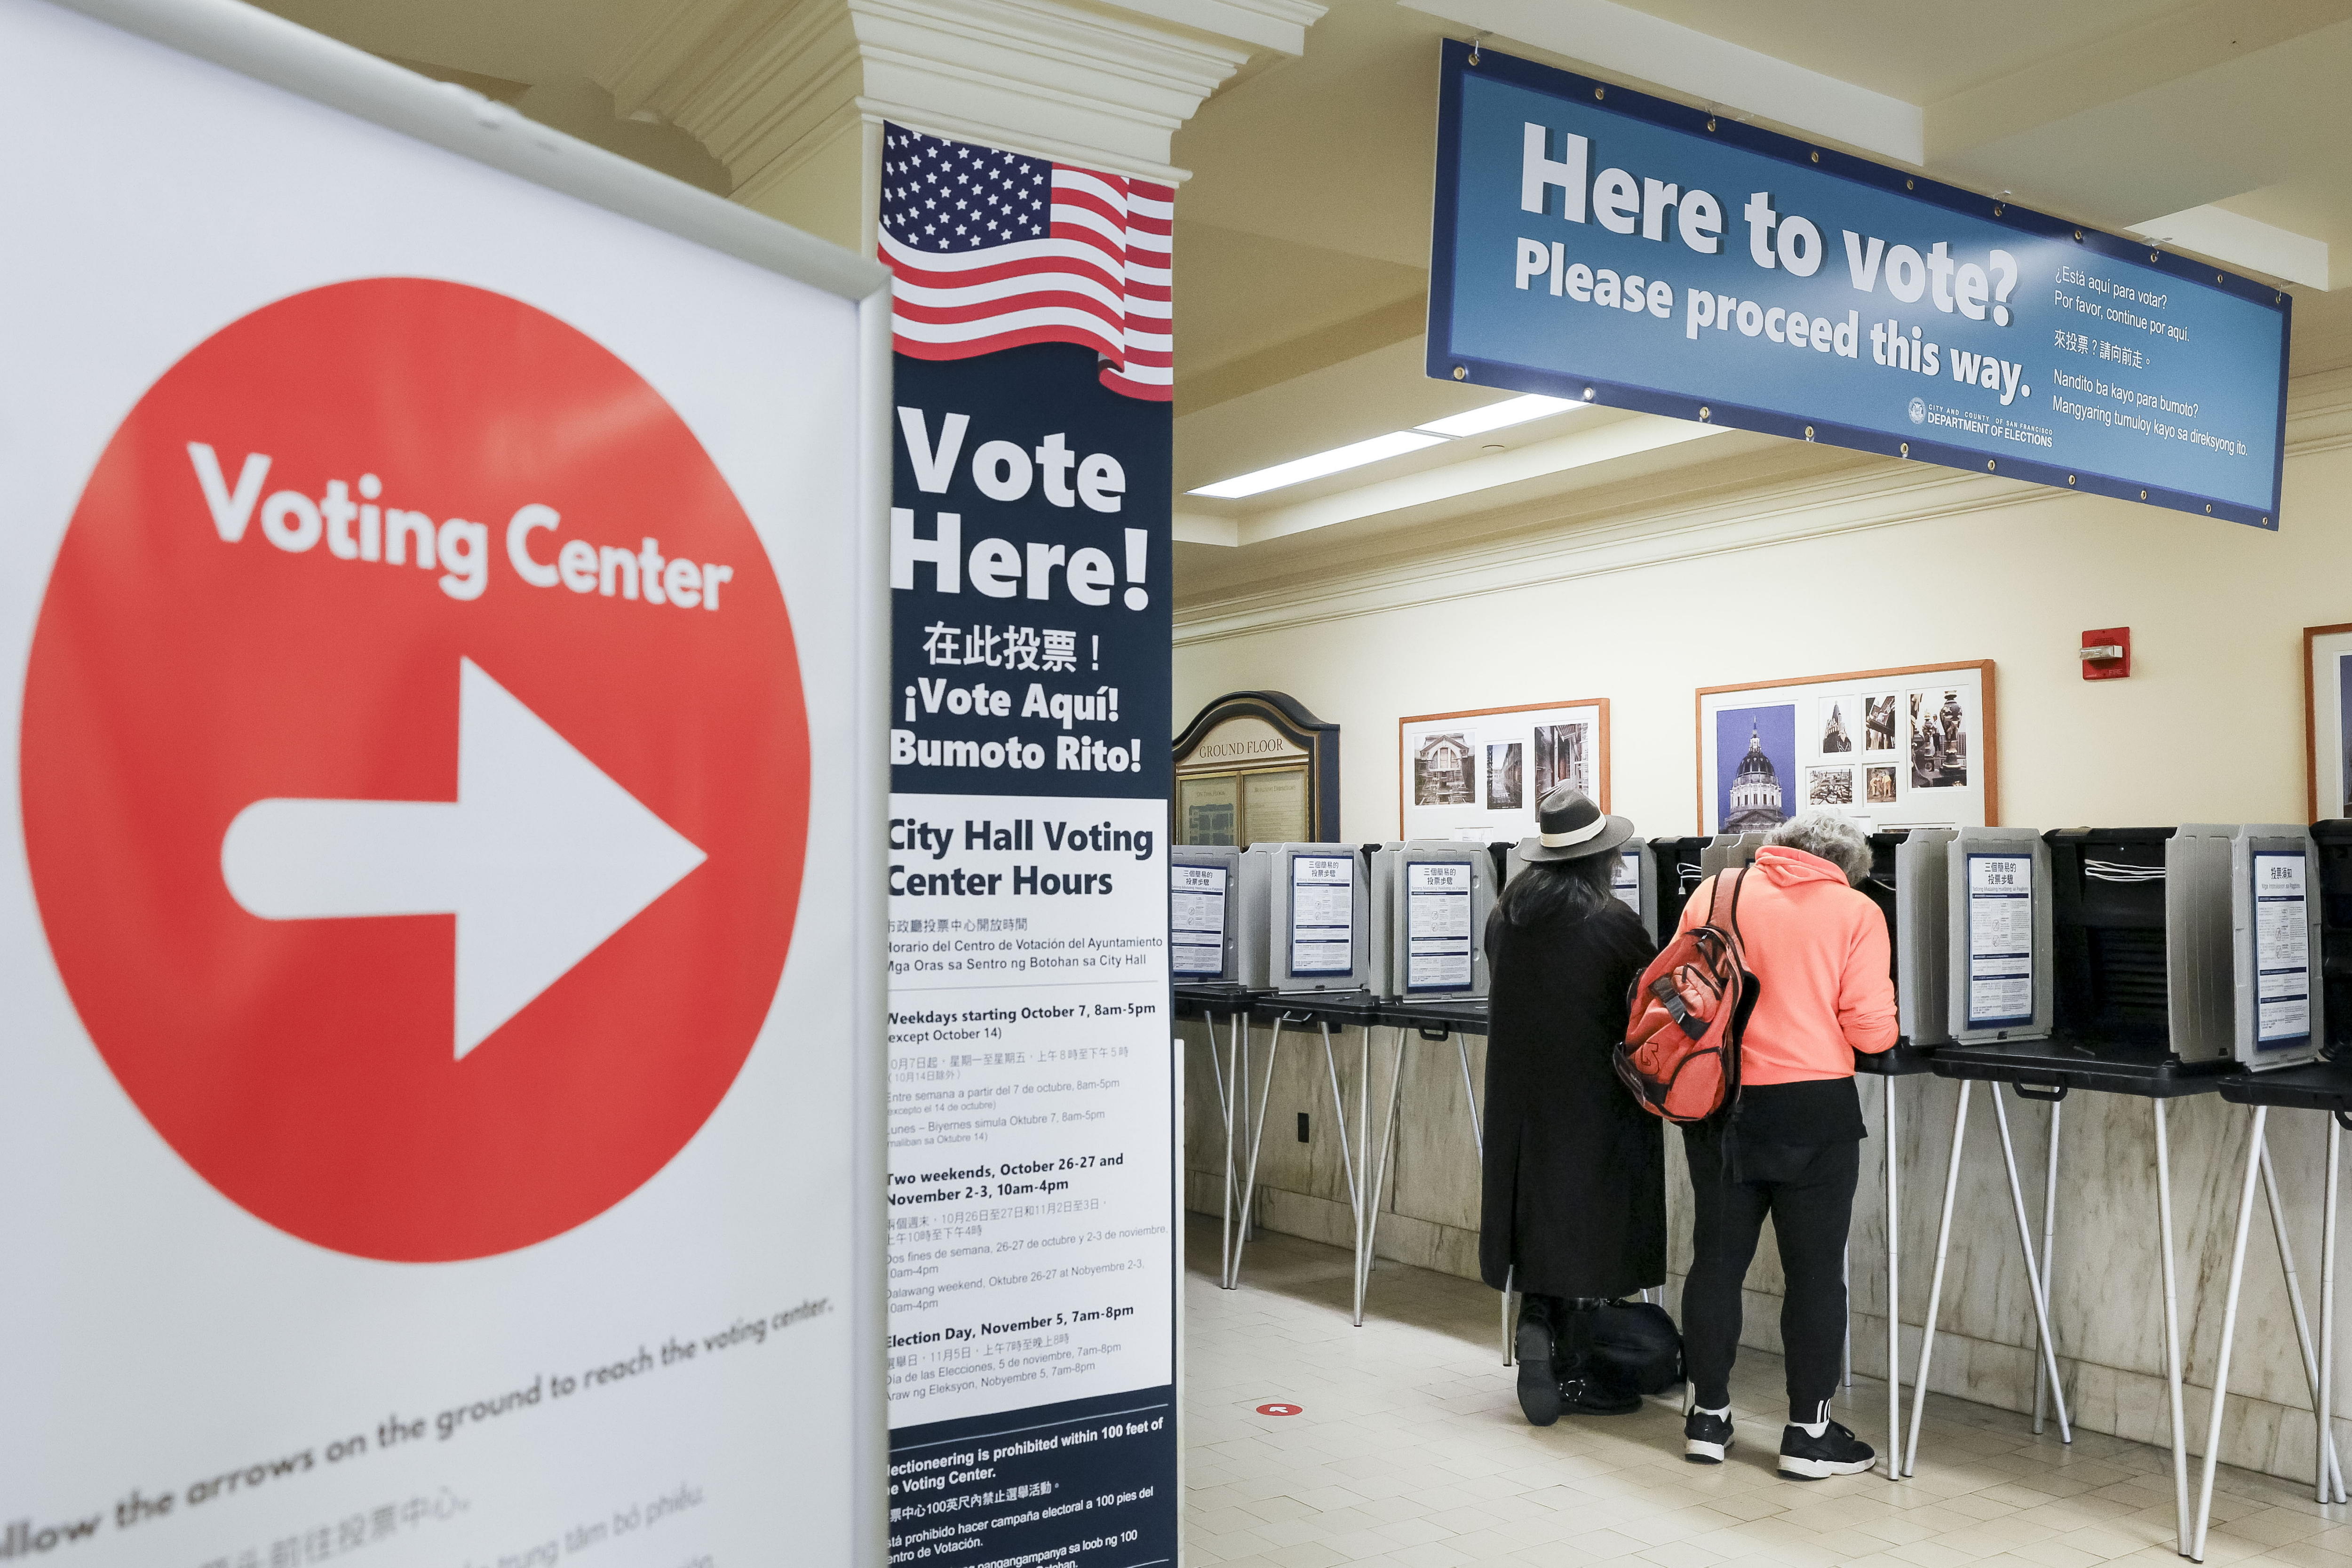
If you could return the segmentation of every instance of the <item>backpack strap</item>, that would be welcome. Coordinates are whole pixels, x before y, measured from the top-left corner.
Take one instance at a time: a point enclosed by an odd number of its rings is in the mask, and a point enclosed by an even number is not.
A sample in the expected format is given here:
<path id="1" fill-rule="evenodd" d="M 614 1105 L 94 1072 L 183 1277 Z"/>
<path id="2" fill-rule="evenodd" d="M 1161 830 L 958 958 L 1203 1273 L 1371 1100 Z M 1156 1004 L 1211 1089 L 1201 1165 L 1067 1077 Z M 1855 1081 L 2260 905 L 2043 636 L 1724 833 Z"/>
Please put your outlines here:
<path id="1" fill-rule="evenodd" d="M 1737 910 L 1748 868 L 1742 868 L 1727 873 L 1733 877 L 1731 905 L 1728 911 L 1727 918 L 1730 933 L 1736 943 L 1741 941 L 1737 920 Z M 1711 894 L 1709 915 L 1712 921 L 1713 907 L 1713 898 Z"/>

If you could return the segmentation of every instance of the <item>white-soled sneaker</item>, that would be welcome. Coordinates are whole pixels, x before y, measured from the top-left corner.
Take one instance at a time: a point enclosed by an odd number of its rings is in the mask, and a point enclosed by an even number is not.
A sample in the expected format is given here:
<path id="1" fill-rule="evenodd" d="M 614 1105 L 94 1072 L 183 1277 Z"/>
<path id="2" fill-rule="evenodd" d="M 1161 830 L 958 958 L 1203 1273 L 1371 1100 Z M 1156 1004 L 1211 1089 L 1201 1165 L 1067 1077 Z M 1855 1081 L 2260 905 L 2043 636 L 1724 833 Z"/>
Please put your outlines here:
<path id="1" fill-rule="evenodd" d="M 1803 1426 L 1792 1424 L 1784 1426 L 1778 1468 L 1782 1475 L 1800 1479 L 1816 1479 L 1866 1472 L 1873 1468 L 1876 1456 L 1871 1446 L 1858 1439 L 1851 1430 L 1832 1420 L 1819 1437 L 1809 1434 Z"/>
<path id="2" fill-rule="evenodd" d="M 1693 1408 L 1686 1415 L 1685 1433 L 1685 1457 L 1687 1462 L 1704 1464 L 1721 1464 L 1733 1442 L 1733 1428 L 1727 1409 L 1721 1415 Z"/>

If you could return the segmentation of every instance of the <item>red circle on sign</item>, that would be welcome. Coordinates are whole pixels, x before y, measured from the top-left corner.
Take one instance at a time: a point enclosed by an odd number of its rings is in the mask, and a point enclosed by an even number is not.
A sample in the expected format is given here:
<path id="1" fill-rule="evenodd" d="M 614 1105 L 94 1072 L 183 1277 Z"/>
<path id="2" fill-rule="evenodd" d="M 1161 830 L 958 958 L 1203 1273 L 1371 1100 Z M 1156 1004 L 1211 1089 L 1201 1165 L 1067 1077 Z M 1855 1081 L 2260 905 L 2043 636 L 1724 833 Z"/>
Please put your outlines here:
<path id="1" fill-rule="evenodd" d="M 693 433 L 644 378 L 577 329 L 514 299 L 444 281 L 386 278 L 327 286 L 265 306 L 196 346 L 142 396 L 102 453 L 65 536 L 37 626 L 25 693 L 20 779 L 27 855 L 46 934 L 80 1018 L 119 1082 L 162 1137 L 216 1190 L 268 1223 L 334 1251 L 407 1262 L 478 1258 L 535 1244 L 626 1198 L 675 1156 L 719 1104 L 768 1013 L 792 936 L 808 816 L 808 742 L 796 654 L 782 593 L 750 521 Z M 518 754 L 590 804 L 594 829 L 555 838 L 572 818 L 518 787 Z M 593 568 L 539 585 L 570 542 L 592 548 Z M 461 790 L 460 718 L 477 765 Z M 460 816 L 383 807 L 451 802 Z"/>
<path id="2" fill-rule="evenodd" d="M 1263 1415 L 1277 1416 L 1286 1416 L 1302 1413 L 1302 1407 L 1293 1405 L 1275 1403 L 1261 1405 L 1255 1407 L 1256 1413 Z"/>

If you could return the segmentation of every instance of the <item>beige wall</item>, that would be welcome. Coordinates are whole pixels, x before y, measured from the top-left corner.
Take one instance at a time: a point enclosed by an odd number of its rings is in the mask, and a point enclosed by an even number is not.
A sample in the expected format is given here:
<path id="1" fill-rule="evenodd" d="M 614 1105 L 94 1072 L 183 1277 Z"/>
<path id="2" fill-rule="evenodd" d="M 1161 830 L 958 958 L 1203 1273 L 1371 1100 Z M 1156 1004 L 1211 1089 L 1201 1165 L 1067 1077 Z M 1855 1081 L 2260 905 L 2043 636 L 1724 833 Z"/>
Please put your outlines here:
<path id="1" fill-rule="evenodd" d="M 1411 714 L 1597 696 L 1611 700 L 1612 807 L 1650 835 L 1696 832 L 1695 688 L 1894 666 L 1988 658 L 1996 662 L 2000 820 L 2018 826 L 2123 826 L 2199 820 L 2298 820 L 2305 811 L 2301 626 L 2352 620 L 2352 455 L 2332 447 L 2288 459 L 2283 528 L 2276 533 L 2118 501 L 1962 476 L 1872 499 L 1885 469 L 1907 483 L 1922 470 L 1874 464 L 1871 481 L 1828 487 L 1841 532 L 1751 544 L 1737 502 L 1679 552 L 1622 566 L 1607 549 L 1557 558 L 1531 541 L 1523 560 L 1537 582 L 1509 589 L 1508 562 L 1486 566 L 1458 595 L 1442 575 L 1424 591 L 1372 589 L 1309 615 L 1390 599 L 1370 612 L 1193 641 L 1180 618 L 1174 706 L 1180 723 L 1227 689 L 1273 687 L 1341 726 L 1343 835 L 1366 841 L 1398 832 L 1397 719 Z M 2084 682 L 2074 653 L 2083 629 L 2123 625 L 2133 628 L 2134 672 L 2126 681 Z M 1806 526 L 1803 499 L 1777 490 L 1753 499 L 1758 508 L 1790 510 L 1782 533 Z"/>

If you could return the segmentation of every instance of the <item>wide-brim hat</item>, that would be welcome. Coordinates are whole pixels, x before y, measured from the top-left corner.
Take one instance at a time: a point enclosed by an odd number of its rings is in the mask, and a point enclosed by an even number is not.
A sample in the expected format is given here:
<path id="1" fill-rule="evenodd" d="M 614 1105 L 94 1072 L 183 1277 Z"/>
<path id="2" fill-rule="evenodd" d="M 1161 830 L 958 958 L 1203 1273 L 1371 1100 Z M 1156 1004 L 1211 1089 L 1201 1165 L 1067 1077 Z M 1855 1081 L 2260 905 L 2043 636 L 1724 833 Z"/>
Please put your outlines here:
<path id="1" fill-rule="evenodd" d="M 1565 861 L 1599 855 L 1620 848 L 1635 832 L 1631 819 L 1607 815 L 1581 790 L 1563 785 L 1544 797 L 1538 807 L 1538 836 L 1521 840 L 1518 852 L 1523 862 Z"/>

